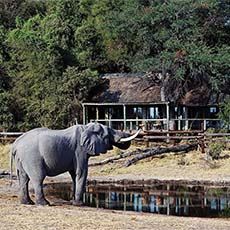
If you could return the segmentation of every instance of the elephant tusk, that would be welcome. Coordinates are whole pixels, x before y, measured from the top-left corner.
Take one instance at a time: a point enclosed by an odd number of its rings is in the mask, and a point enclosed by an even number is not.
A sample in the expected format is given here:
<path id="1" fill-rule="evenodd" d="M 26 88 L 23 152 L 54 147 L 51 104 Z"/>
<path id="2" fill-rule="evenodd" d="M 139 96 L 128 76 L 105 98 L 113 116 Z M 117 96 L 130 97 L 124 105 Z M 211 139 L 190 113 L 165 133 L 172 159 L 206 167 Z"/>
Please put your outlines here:
<path id="1" fill-rule="evenodd" d="M 139 129 L 135 134 L 129 137 L 126 138 L 122 138 L 118 141 L 121 143 L 122 142 L 127 142 L 132 140 L 137 137 L 140 132 L 141 132 L 141 129 Z"/>

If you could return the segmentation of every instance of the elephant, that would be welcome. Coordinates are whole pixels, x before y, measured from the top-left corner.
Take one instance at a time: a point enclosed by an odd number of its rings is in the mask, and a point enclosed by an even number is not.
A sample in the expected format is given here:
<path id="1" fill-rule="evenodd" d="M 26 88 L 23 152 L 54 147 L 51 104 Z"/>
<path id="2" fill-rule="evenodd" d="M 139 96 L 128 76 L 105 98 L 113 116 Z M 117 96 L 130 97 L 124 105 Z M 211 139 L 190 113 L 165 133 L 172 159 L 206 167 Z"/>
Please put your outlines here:
<path id="1" fill-rule="evenodd" d="M 46 128 L 38 128 L 30 130 L 15 140 L 11 148 L 11 174 L 13 160 L 15 160 L 16 171 L 19 182 L 20 204 L 50 205 L 49 201 L 45 198 L 43 190 L 43 182 L 46 176 L 56 176 L 65 172 L 69 172 L 73 183 L 73 196 L 72 205 L 82 205 L 82 197 L 86 184 L 88 169 L 88 160 L 90 156 L 94 156 L 105 153 L 110 150 L 115 146 L 121 149 L 128 149 L 132 140 L 138 135 L 139 131 L 132 135 L 108 127 L 98 123 L 90 123 L 86 125 L 75 125 L 66 129 L 60 130 L 53 130 Z M 35 196 L 35 204 L 29 196 L 28 185 L 29 181 L 31 181 L 34 188 Z"/>

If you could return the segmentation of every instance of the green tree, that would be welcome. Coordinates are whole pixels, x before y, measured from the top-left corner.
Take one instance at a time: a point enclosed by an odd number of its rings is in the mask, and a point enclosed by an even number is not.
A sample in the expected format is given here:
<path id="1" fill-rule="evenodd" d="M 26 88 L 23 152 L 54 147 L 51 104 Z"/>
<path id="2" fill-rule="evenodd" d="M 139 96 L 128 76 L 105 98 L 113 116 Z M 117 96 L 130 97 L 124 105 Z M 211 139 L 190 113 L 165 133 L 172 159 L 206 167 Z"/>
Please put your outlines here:
<path id="1" fill-rule="evenodd" d="M 22 118 L 22 125 L 26 128 L 30 128 L 36 126 L 58 126 L 60 122 L 56 122 L 55 113 L 59 113 L 58 109 L 60 108 L 59 99 L 60 95 L 56 94 L 64 67 L 62 55 L 57 45 L 53 42 L 52 37 L 49 40 L 46 36 L 52 34 L 46 29 L 47 18 L 44 19 L 38 15 L 26 21 L 18 19 L 17 28 L 13 30 L 9 33 L 9 42 L 11 46 L 11 66 L 17 67 L 10 72 L 14 77 L 13 79 L 14 83 L 14 87 L 13 91 L 15 96 L 15 102 L 21 110 Z"/>
<path id="2" fill-rule="evenodd" d="M 93 71 L 89 69 L 81 70 L 77 67 L 68 67 L 63 74 L 62 85 L 60 89 L 60 91 L 61 95 L 65 95 L 66 98 L 64 106 L 66 119 L 69 121 L 74 121 L 75 117 L 79 123 L 80 122 L 82 121 L 82 110 L 81 103 L 87 101 L 89 101 L 94 96 L 93 91 L 97 85 L 101 83 L 103 81 L 102 80 L 98 75 L 97 71 Z"/>
<path id="3" fill-rule="evenodd" d="M 132 71 L 145 72 L 151 71 L 161 73 L 164 78 L 167 85 L 168 90 L 174 86 L 176 81 L 181 91 L 178 95 L 179 96 L 188 89 L 182 87 L 183 85 L 189 88 L 190 83 L 194 82 L 193 86 L 202 82 L 206 82 L 216 91 L 222 89 L 226 82 L 229 82 L 229 56 L 230 26 L 229 19 L 230 5 L 228 1 L 212 0 L 199 1 L 189 0 L 175 1 L 177 0 L 165 1 L 160 0 L 154 1 L 141 1 L 135 0 L 119 1 L 118 5 L 114 8 L 110 9 L 105 8 L 110 1 L 103 0 L 103 3 L 95 3 L 95 5 L 103 5 L 103 7 L 97 7 L 100 20 L 99 26 L 108 57 L 116 62 L 121 62 L 127 69 L 131 69 Z"/>
<path id="4" fill-rule="evenodd" d="M 219 118 L 223 121 L 224 121 L 224 125 L 228 128 L 229 131 L 230 129 L 230 99 L 226 99 L 224 103 L 222 103 L 221 108 L 221 110 L 219 114 Z"/>
<path id="5" fill-rule="evenodd" d="M 6 67 L 5 69 L 4 63 L 7 58 L 6 48 L 5 41 L 6 37 L 5 35 L 6 29 L 5 31 L 4 27 L 0 27 L 0 127 L 4 129 L 9 129 L 12 125 L 13 119 L 13 115 L 11 109 L 10 109 L 12 101 L 11 100 L 11 92 L 10 94 L 11 81 L 10 77 L 7 74 Z"/>
<path id="6" fill-rule="evenodd" d="M 10 0 L 8 1 L 0 1 L 0 78 L 1 86 L 0 91 L 1 99 L 0 122 L 14 122 L 22 123 L 18 129 L 26 129 L 36 126 L 63 127 L 73 123 L 76 116 L 80 122 L 81 117 L 80 102 L 89 99 L 100 89 L 96 86 L 102 82 L 98 74 L 109 72 L 156 72 L 162 74 L 162 84 L 167 92 L 168 100 L 178 101 L 189 89 L 204 84 L 218 94 L 229 94 L 230 40 L 230 5 L 228 0 L 205 0 L 201 1 L 189 0 L 94 0 L 52 0 L 42 1 L 20 0 Z"/>
<path id="7" fill-rule="evenodd" d="M 14 28 L 16 24 L 15 21 L 16 17 L 19 17 L 24 19 L 28 19 L 38 14 L 39 13 L 44 13 L 45 11 L 45 1 L 27 0 L 1 0 L 0 3 L 0 21 L 3 26 L 8 29 L 13 28 Z"/>
<path id="8" fill-rule="evenodd" d="M 77 100 L 84 100 L 86 92 L 85 88 L 91 89 L 91 84 L 94 84 L 97 80 L 95 71 L 92 73 L 83 66 L 79 66 L 78 59 L 74 56 L 75 48 L 75 30 L 80 22 L 80 17 L 77 17 L 78 12 L 74 4 L 78 1 L 58 1 L 52 6 L 53 1 L 49 1 L 47 7 L 47 12 L 50 12 L 45 16 L 41 15 L 37 15 L 27 20 L 17 19 L 17 28 L 9 32 L 8 40 L 11 48 L 11 56 L 10 65 L 15 67 L 11 69 L 11 75 L 13 76 L 15 101 L 20 109 L 21 119 L 21 128 L 28 129 L 37 126 L 43 126 L 55 128 L 60 128 L 73 123 L 78 115 L 74 112 L 79 110 L 79 101 L 76 106 L 76 98 L 72 96 L 73 87 L 79 95 Z M 69 75 L 71 72 L 76 79 L 76 83 Z M 71 93 L 63 86 L 68 85 Z M 78 79 L 78 74 L 82 77 Z M 84 81 L 89 85 L 84 85 Z M 82 91 L 84 96 L 80 96 Z"/>

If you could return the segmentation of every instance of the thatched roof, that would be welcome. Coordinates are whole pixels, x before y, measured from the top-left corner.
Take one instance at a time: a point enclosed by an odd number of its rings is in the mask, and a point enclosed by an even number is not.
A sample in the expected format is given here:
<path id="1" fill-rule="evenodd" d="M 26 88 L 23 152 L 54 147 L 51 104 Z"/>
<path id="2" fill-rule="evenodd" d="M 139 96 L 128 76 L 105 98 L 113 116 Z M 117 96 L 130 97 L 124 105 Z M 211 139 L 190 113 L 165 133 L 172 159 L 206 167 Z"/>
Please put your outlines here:
<path id="1" fill-rule="evenodd" d="M 179 100 L 179 104 L 185 105 L 188 106 L 204 106 L 208 104 L 210 104 L 210 96 L 211 92 L 210 89 L 204 86 L 201 86 L 188 91 L 189 92 L 186 92 L 184 96 Z"/>
<path id="2" fill-rule="evenodd" d="M 177 81 L 173 81 L 169 84 L 164 85 L 164 90 L 162 87 L 162 81 L 159 74 L 146 75 L 142 74 L 119 74 L 108 74 L 103 76 L 106 82 L 101 88 L 101 92 L 96 96 L 95 96 L 91 102 L 102 103 L 156 103 L 169 102 L 189 106 L 204 106 L 210 104 L 218 104 L 221 98 L 211 93 L 210 85 L 206 82 L 192 81 L 188 82 L 185 88 L 183 82 L 178 83 Z"/>
<path id="3" fill-rule="evenodd" d="M 143 75 L 133 74 L 110 74 L 103 77 L 108 80 L 107 87 L 101 94 L 93 98 L 93 102 L 101 102 L 106 103 L 110 102 L 129 103 L 156 103 L 161 102 L 160 89 L 160 85 L 151 85 L 147 78 L 143 78 Z"/>

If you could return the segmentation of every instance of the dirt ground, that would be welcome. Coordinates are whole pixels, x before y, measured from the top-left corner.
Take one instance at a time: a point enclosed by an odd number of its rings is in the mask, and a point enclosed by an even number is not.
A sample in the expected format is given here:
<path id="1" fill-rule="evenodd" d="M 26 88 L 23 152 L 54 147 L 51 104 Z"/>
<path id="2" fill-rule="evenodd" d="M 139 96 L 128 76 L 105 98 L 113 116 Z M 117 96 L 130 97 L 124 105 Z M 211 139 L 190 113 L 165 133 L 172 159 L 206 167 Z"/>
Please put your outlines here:
<path id="1" fill-rule="evenodd" d="M 77 207 L 57 201 L 53 202 L 51 206 L 27 206 L 18 204 L 17 191 L 17 181 L 14 181 L 11 187 L 8 179 L 0 179 L 0 229 L 8 230 L 17 229 L 38 229 L 36 230 L 45 229 L 51 230 L 76 229 L 120 229 L 124 230 L 133 229 L 162 229 L 160 230 L 173 229 L 175 230 L 180 229 L 207 229 L 212 230 L 225 229 L 229 229 L 230 225 L 230 219 L 191 218 L 185 217 L 176 217 L 152 214 L 129 212 L 107 210 L 84 207 Z M 53 201 L 54 198 L 49 198 Z"/>
<path id="2" fill-rule="evenodd" d="M 12 187 L 7 177 L 0 180 L 0 229 L 8 230 L 9 229 L 109 229 L 163 229 L 216 229 L 230 229 L 230 218 L 197 218 L 169 216 L 153 214 L 129 212 L 117 211 L 100 209 L 85 207 L 75 207 L 59 200 L 52 198 L 47 198 L 51 201 L 52 205 L 43 207 L 37 206 L 27 206 L 19 204 L 17 195 L 18 191 L 18 182 L 14 179 Z M 127 168 L 123 166 L 126 159 L 119 160 L 119 161 L 102 166 L 90 167 L 89 174 L 89 179 L 148 179 L 177 180 L 181 179 L 190 180 L 230 181 L 230 158 L 228 152 L 224 153 L 220 160 L 216 162 L 209 163 L 204 160 L 204 156 L 200 153 L 195 151 L 184 155 L 165 154 L 164 156 L 141 161 Z M 8 146 L 2 146 L 0 149 L 0 170 L 9 170 L 9 163 Z M 116 155 L 120 154 L 119 149 L 91 159 L 91 163 Z M 62 179 L 57 177 L 56 180 Z M 68 175 L 67 179 L 71 179 Z"/>

